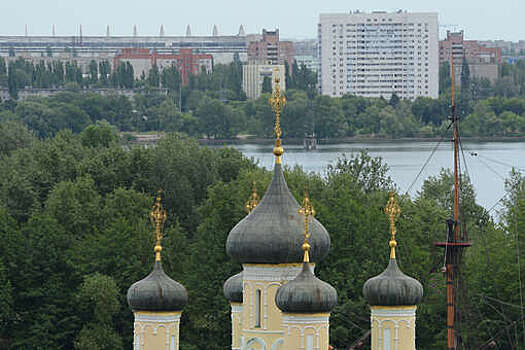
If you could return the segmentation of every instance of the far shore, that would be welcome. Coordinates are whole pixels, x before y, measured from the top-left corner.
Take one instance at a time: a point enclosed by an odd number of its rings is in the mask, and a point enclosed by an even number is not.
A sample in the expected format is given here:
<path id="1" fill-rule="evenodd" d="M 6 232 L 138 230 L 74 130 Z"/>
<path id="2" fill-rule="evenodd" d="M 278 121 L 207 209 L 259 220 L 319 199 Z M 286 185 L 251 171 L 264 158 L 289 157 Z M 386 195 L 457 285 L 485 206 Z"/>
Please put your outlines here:
<path id="1" fill-rule="evenodd" d="M 382 137 L 364 136 L 357 136 L 355 137 L 321 139 L 317 139 L 318 145 L 329 144 L 352 143 L 386 143 L 390 142 L 394 143 L 415 142 L 438 142 L 442 137 L 417 137 L 395 138 Z M 268 145 L 273 144 L 274 139 L 270 138 L 263 138 L 237 137 L 239 138 L 227 139 L 211 139 L 203 138 L 199 139 L 199 143 L 203 145 L 225 145 L 248 144 L 253 144 Z M 525 136 L 495 136 L 493 137 L 462 137 L 462 140 L 466 142 L 521 142 L 525 141 Z M 293 145 L 299 145 L 303 144 L 303 139 L 297 138 L 283 138 L 283 143 Z"/>

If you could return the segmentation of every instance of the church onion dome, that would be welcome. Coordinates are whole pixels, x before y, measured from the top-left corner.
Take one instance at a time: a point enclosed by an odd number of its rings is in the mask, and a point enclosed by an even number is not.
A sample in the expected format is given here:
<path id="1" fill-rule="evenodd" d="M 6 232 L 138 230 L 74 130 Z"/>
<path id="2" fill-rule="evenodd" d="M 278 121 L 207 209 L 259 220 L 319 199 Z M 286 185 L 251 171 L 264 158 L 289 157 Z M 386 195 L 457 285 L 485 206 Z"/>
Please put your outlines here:
<path id="1" fill-rule="evenodd" d="M 276 305 L 282 312 L 291 313 L 323 313 L 330 312 L 335 306 L 337 302 L 337 292 L 331 285 L 317 278 L 313 272 L 313 268 L 310 263 L 304 263 L 303 268 L 296 278 L 280 287 L 277 292 L 275 298 Z"/>
<path id="2" fill-rule="evenodd" d="M 385 212 L 390 221 L 391 238 L 389 243 L 390 249 L 390 260 L 387 268 L 381 274 L 366 281 L 363 287 L 363 293 L 370 306 L 412 306 L 418 304 L 423 299 L 423 287 L 419 281 L 404 274 L 397 265 L 396 256 L 396 250 L 397 242 L 395 238 L 397 231 L 394 223 L 401 213 L 401 209 L 395 198 L 395 194 L 391 191 Z"/>
<path id="3" fill-rule="evenodd" d="M 386 270 L 379 275 L 370 279 L 364 284 L 363 293 L 368 302 L 372 306 L 409 306 L 418 304 L 423 299 L 423 288 L 420 282 L 415 279 L 408 276 L 403 273 L 398 266 L 395 258 L 390 260 L 389 264 Z"/>
<path id="4" fill-rule="evenodd" d="M 227 238 L 226 249 L 229 256 L 242 263 L 264 263 L 268 264 L 297 263 L 302 262 L 303 254 L 301 247 L 302 239 L 303 219 L 298 212 L 299 205 L 291 193 L 286 183 L 280 163 L 276 163 L 272 180 L 264 196 L 258 205 L 242 220 L 232 229 Z M 330 247 L 330 238 L 327 231 L 316 219 L 312 218 L 310 228 L 312 249 L 310 253 L 311 261 L 317 262 L 327 255 Z"/>
<path id="5" fill-rule="evenodd" d="M 183 285 L 171 279 L 164 271 L 160 261 L 156 261 L 152 272 L 145 278 L 135 283 L 128 289 L 127 296 L 127 300 L 130 307 L 133 311 L 181 311 L 187 302 L 188 298 L 187 292 Z"/>
<path id="6" fill-rule="evenodd" d="M 242 303 L 243 301 L 243 279 L 242 272 L 232 276 L 225 281 L 223 289 L 224 294 L 227 300 L 231 302 L 235 302 Z"/>

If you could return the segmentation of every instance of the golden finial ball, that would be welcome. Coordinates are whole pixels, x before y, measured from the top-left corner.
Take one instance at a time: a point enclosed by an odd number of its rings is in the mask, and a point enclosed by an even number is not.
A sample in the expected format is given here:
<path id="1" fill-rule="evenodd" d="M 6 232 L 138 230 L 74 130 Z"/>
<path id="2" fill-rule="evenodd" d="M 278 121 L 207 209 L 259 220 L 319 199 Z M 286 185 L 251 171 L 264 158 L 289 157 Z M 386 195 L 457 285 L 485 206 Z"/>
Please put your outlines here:
<path id="1" fill-rule="evenodd" d="M 155 253 L 160 253 L 162 251 L 162 247 L 160 245 L 156 245 L 154 249 Z"/>
<path id="2" fill-rule="evenodd" d="M 397 246 L 397 242 L 393 240 L 392 239 L 389 243 L 389 245 L 391 248 L 395 248 Z"/>
<path id="3" fill-rule="evenodd" d="M 275 146 L 273 149 L 273 153 L 274 155 L 279 157 L 280 156 L 284 153 L 284 151 L 282 147 L 280 146 Z"/>
<path id="4" fill-rule="evenodd" d="M 275 77 L 275 81 L 274 79 L 275 83 L 279 84 L 278 83 L 280 82 L 280 78 L 279 77 Z"/>
<path id="5" fill-rule="evenodd" d="M 302 245 L 302 250 L 305 251 L 309 251 L 311 246 L 310 245 L 308 242 L 304 242 Z"/>

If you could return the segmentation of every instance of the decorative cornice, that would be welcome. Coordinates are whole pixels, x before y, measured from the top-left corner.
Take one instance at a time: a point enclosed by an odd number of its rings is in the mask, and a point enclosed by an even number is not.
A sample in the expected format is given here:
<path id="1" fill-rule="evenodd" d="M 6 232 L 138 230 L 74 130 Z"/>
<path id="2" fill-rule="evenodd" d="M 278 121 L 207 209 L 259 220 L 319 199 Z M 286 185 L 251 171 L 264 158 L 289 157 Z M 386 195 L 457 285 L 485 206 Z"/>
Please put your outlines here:
<path id="1" fill-rule="evenodd" d="M 379 308 L 375 307 L 371 307 L 371 316 L 374 317 L 415 317 L 417 307 L 413 306 L 414 307 L 400 308 L 389 308 L 383 307 Z"/>
<path id="2" fill-rule="evenodd" d="M 315 324 L 328 323 L 330 314 L 328 312 L 327 314 L 311 315 L 289 314 L 283 314 L 283 324 Z"/>
<path id="3" fill-rule="evenodd" d="M 180 321 L 181 315 L 181 313 L 159 314 L 152 314 L 148 313 L 148 314 L 137 312 L 135 312 L 135 322 L 150 322 L 161 323 L 176 322 Z"/>
<path id="4" fill-rule="evenodd" d="M 243 264 L 243 281 L 289 281 L 293 279 L 298 275 L 302 268 L 302 264 L 265 265 L 261 264 Z"/>

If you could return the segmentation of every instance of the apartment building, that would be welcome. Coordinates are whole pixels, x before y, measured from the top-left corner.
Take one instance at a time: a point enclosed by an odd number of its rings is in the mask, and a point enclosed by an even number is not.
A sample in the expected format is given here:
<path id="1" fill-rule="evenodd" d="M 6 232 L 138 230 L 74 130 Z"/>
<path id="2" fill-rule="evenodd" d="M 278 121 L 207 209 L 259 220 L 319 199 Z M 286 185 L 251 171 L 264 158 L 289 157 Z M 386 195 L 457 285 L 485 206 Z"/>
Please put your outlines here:
<path id="1" fill-rule="evenodd" d="M 414 99 L 420 96 L 438 97 L 439 80 L 438 13 L 411 13 L 400 11 L 394 13 L 378 12 L 367 13 L 355 11 L 347 13 L 320 14 L 318 29 L 318 40 L 320 67 L 319 73 L 320 93 L 331 96 L 340 96 L 348 94 L 370 97 L 380 97 L 389 98 L 394 93 L 405 99 Z"/>
<path id="2" fill-rule="evenodd" d="M 263 28 L 262 37 L 258 40 L 254 40 L 249 43 L 247 51 L 248 57 L 248 61 L 253 62 L 257 62 L 261 64 L 270 64 L 274 65 L 288 63 L 289 67 L 292 66 L 294 59 L 294 46 L 292 41 L 281 41 L 279 37 L 279 29 L 275 29 L 274 31 L 269 31 Z"/>
<path id="3" fill-rule="evenodd" d="M 249 99 L 256 99 L 261 95 L 263 83 L 265 78 L 271 79 L 272 89 L 275 88 L 275 78 L 278 77 L 280 81 L 279 84 L 282 92 L 286 89 L 285 69 L 285 65 L 276 65 L 251 62 L 243 65 L 243 90 Z"/>
<path id="4" fill-rule="evenodd" d="M 464 31 L 454 32 L 447 31 L 447 38 L 439 42 L 440 56 L 440 64 L 448 61 L 450 65 L 454 61 L 456 84 L 461 85 L 461 73 L 463 65 L 463 60 L 465 60 L 469 67 L 470 74 L 472 77 L 489 79 L 493 83 L 498 77 L 498 68 L 501 61 L 501 49 L 497 47 L 486 47 L 475 40 L 464 40 Z"/>

